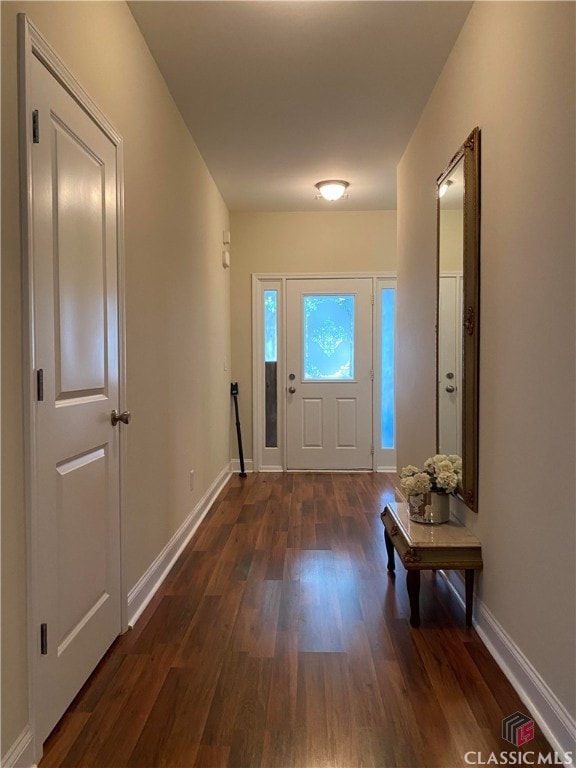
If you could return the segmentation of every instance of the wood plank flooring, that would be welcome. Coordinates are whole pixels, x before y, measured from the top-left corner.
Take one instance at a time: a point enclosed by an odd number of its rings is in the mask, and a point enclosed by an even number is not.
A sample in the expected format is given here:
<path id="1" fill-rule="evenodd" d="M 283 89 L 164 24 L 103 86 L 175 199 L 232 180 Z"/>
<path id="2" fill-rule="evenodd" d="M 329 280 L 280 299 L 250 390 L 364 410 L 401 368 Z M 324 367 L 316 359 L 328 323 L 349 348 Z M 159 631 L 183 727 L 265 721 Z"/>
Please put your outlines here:
<path id="1" fill-rule="evenodd" d="M 219 768 L 361 768 L 455 768 L 466 765 L 464 754 L 518 751 L 501 739 L 501 719 L 518 710 L 529 714 L 472 629 L 465 629 L 462 610 L 439 574 L 423 573 L 421 593 L 422 628 L 411 630 L 404 571 L 397 559 L 397 577 L 388 575 L 380 514 L 386 502 L 395 498 L 390 477 L 377 474 L 285 474 L 233 476 L 135 628 L 117 640 L 47 741 L 40 768 Z M 551 749 L 537 728 L 537 737 L 524 748 L 548 753 Z"/>

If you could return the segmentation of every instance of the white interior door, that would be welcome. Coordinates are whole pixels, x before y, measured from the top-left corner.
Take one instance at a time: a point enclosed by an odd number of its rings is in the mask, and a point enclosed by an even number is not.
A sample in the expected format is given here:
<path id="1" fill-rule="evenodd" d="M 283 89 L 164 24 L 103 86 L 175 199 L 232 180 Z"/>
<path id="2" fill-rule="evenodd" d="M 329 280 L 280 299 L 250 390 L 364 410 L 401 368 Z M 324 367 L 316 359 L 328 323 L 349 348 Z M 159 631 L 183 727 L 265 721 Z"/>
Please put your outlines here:
<path id="1" fill-rule="evenodd" d="M 462 312 L 462 275 L 452 274 L 442 274 L 439 279 L 439 337 L 440 341 L 438 349 L 438 448 L 440 453 L 462 455 L 462 430 L 461 423 L 462 401 L 462 353 L 461 334 Z"/>
<path id="2" fill-rule="evenodd" d="M 29 104 L 37 116 L 37 135 L 30 147 L 31 221 L 30 262 L 33 288 L 32 319 L 33 366 L 39 381 L 33 411 L 31 547 L 35 643 L 34 716 L 36 737 L 42 743 L 121 629 L 119 446 L 119 426 L 111 426 L 111 411 L 119 407 L 119 328 L 118 315 L 117 148 L 68 92 L 35 57 L 29 71 Z"/>
<path id="3" fill-rule="evenodd" d="M 372 469 L 372 378 L 372 279 L 325 278 L 321 279 L 287 279 L 286 364 L 287 470 L 335 470 Z"/>

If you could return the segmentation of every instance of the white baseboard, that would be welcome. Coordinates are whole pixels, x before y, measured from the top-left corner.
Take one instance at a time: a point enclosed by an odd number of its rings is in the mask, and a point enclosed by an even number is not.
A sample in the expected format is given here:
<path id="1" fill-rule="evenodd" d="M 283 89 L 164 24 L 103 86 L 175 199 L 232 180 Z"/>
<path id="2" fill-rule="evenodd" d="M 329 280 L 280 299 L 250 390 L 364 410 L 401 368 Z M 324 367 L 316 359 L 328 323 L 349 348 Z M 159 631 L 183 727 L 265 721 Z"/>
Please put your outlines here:
<path id="1" fill-rule="evenodd" d="M 230 471 L 227 465 L 221 472 L 202 498 L 154 561 L 130 591 L 128 597 L 128 620 L 129 626 L 133 626 L 144 610 L 166 577 L 181 553 L 192 537 L 230 476 Z"/>
<path id="2" fill-rule="evenodd" d="M 239 473 L 241 468 L 240 467 L 240 463 L 239 459 L 232 459 L 230 465 L 232 473 Z M 248 459 L 244 461 L 245 467 L 245 472 L 253 472 L 253 459 Z"/>
<path id="3" fill-rule="evenodd" d="M 553 749 L 559 754 L 572 753 L 572 759 L 576 758 L 576 720 L 566 709 L 530 662 L 482 601 L 474 595 L 474 627 L 490 653 L 536 721 Z M 458 571 L 440 572 L 464 609 L 464 580 Z"/>
<path id="4" fill-rule="evenodd" d="M 0 765 L 4 768 L 36 768 L 33 749 L 32 732 L 28 724 L 21 734 L 1 760 Z"/>
<path id="5" fill-rule="evenodd" d="M 377 473 L 384 473 L 388 474 L 392 473 L 396 473 L 397 469 L 396 466 L 376 466 L 375 471 Z"/>

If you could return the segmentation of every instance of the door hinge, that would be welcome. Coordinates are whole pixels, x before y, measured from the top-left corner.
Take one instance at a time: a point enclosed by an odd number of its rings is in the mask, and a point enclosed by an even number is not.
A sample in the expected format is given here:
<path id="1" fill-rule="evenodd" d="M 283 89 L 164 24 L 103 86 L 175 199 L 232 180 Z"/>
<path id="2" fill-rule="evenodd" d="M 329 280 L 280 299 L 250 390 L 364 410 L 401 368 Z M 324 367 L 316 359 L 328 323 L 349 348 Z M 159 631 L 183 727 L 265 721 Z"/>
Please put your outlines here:
<path id="1" fill-rule="evenodd" d="M 40 141 L 39 130 L 39 114 L 38 110 L 34 110 L 32 114 L 32 123 L 33 143 L 37 145 Z"/>
<path id="2" fill-rule="evenodd" d="M 371 455 L 373 456 L 375 451 L 374 450 L 374 445 L 372 445 L 371 448 Z"/>
<path id="3" fill-rule="evenodd" d="M 374 370 L 371 370 L 370 373 L 370 378 L 373 382 L 374 378 Z"/>
<path id="4" fill-rule="evenodd" d="M 44 401 L 44 380 L 43 369 L 37 369 L 37 401 Z"/>
<path id="5" fill-rule="evenodd" d="M 373 307 L 375 302 L 375 297 L 373 293 L 371 296 L 371 303 Z"/>
<path id="6" fill-rule="evenodd" d="M 47 632 L 47 624 L 42 622 L 40 629 L 40 647 L 41 655 L 48 655 Z"/>

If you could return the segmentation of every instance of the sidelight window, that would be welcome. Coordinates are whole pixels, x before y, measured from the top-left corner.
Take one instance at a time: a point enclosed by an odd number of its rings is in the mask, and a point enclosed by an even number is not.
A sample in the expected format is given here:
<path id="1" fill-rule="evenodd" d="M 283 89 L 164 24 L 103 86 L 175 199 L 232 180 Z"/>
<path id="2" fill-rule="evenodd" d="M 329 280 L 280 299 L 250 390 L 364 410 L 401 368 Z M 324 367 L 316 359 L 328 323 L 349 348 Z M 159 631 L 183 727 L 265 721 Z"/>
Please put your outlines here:
<path id="1" fill-rule="evenodd" d="M 278 447 L 278 397 L 277 393 L 278 353 L 278 290 L 264 290 L 264 349 L 265 371 L 265 447 Z"/>
<path id="2" fill-rule="evenodd" d="M 381 289 L 381 420 L 381 449 L 393 449 L 395 445 L 395 404 L 394 349 L 395 323 L 395 289 L 387 287 Z"/>

